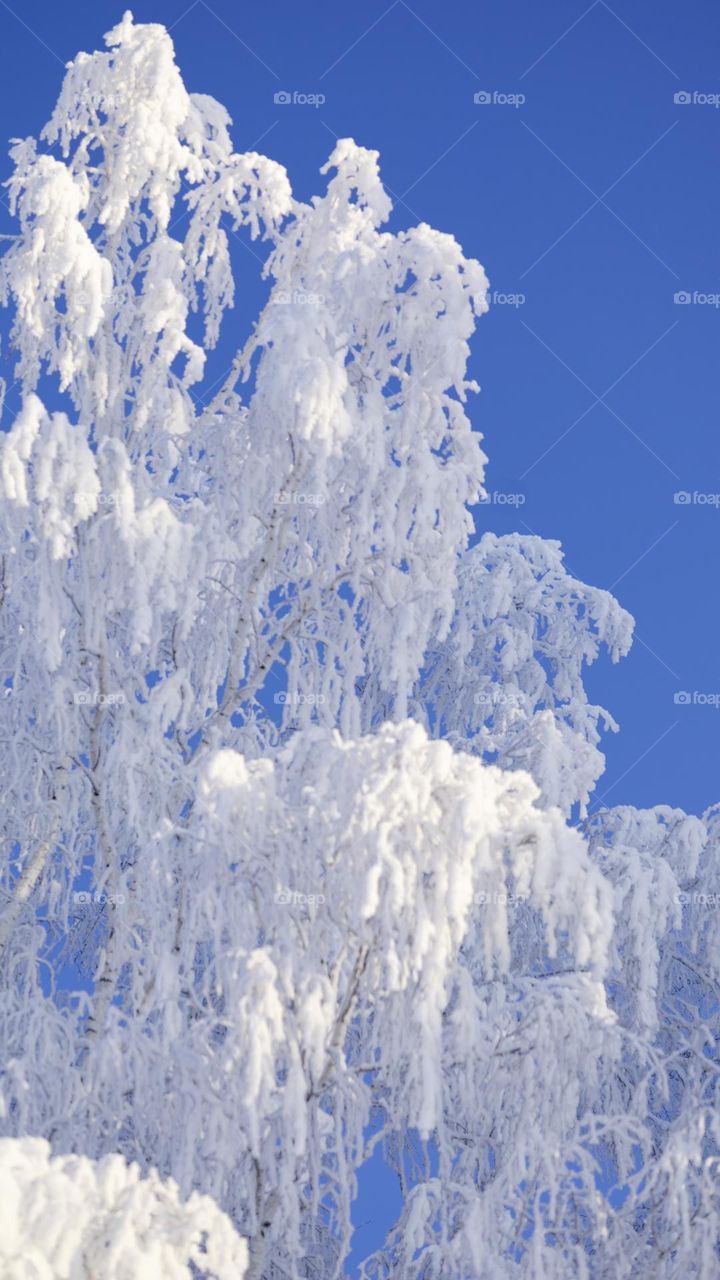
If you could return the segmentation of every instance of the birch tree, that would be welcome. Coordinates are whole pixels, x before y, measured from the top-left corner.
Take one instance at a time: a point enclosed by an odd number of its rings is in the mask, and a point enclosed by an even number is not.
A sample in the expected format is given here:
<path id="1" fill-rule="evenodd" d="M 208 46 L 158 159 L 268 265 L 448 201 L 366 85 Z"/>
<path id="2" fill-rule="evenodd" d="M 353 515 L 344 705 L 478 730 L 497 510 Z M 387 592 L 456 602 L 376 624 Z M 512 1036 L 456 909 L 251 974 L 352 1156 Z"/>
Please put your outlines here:
<path id="1" fill-rule="evenodd" d="M 124 17 L 100 51 L 72 61 L 42 137 L 14 142 L 8 190 L 18 229 L 0 258 L 0 300 L 9 306 L 23 403 L 0 444 L 3 862 L 0 922 L 0 1182 L 17 1211 L 0 1247 L 9 1275 L 67 1278 L 93 1267 L 104 1276 L 340 1277 L 350 1247 L 358 1171 L 379 1144 L 403 1185 L 403 1214 L 363 1274 L 405 1280 L 586 1275 L 705 1274 L 717 1246 L 713 926 L 687 895 L 717 854 L 716 823 L 664 810 L 586 813 L 612 717 L 587 701 L 582 670 L 604 647 L 615 660 L 629 648 L 633 622 L 612 597 L 572 579 L 557 544 L 530 537 L 473 539 L 472 505 L 483 495 L 485 456 L 469 416 L 468 341 L 486 308 L 487 276 L 453 239 L 424 225 L 392 233 L 376 153 L 341 139 L 323 169 L 324 191 L 306 204 L 295 199 L 285 169 L 261 155 L 233 152 L 228 113 L 210 97 L 186 92 L 166 30 Z M 248 236 L 265 255 L 266 304 L 227 372 L 212 385 L 204 368 L 233 300 L 232 237 Z"/>

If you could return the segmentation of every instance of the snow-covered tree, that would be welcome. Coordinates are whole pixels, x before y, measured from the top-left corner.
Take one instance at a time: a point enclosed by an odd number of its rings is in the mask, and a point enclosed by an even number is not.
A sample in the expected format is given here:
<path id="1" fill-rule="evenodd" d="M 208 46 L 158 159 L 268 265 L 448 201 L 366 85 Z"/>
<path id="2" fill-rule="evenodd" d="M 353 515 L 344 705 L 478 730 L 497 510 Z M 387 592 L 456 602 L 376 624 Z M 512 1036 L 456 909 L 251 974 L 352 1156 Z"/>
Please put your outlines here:
<path id="1" fill-rule="evenodd" d="M 577 804 L 584 812 L 592 790 L 605 765 L 598 747 L 602 728 L 618 729 L 608 712 L 588 704 L 583 684 L 583 666 L 593 663 L 603 643 L 615 662 L 629 650 L 633 621 L 608 592 L 588 587 L 572 577 L 565 569 L 559 544 L 533 536 L 512 535 L 501 537 L 489 533 L 461 557 L 454 619 L 446 642 L 428 651 L 425 676 L 417 693 L 416 713 L 435 722 L 438 734 L 507 768 L 525 768 L 540 783 L 545 804 L 557 805 L 569 815 Z"/>
<path id="2" fill-rule="evenodd" d="M 0 1139 L 0 1260 L 4 1280 L 73 1280 L 81 1276 L 96 1276 L 106 1280 L 191 1280 L 192 1275 L 231 1275 L 239 1280 L 246 1274 L 247 1248 L 228 1219 L 208 1197 L 193 1193 L 185 1204 L 180 1201 L 174 1183 L 163 1184 L 153 1172 L 143 1179 L 136 1164 L 128 1166 L 118 1154 L 106 1155 L 96 1163 L 78 1154 L 51 1158 L 49 1144 L 41 1138 L 7 1139 Z"/>
<path id="3" fill-rule="evenodd" d="M 570 577 L 557 544 L 522 536 L 472 538 L 486 460 L 466 412 L 468 340 L 486 307 L 487 277 L 450 237 L 423 226 L 392 233 L 376 154 L 344 139 L 328 158 L 325 194 L 299 203 L 281 166 L 255 153 L 234 154 L 224 108 L 184 88 L 166 31 L 124 17 L 101 52 L 75 58 L 42 139 L 15 142 L 9 192 L 19 231 L 0 258 L 0 300 L 10 305 L 23 406 L 0 443 L 0 649 L 3 666 L 0 959 L 0 1179 L 18 1219 L 0 1243 L 10 1276 L 102 1276 L 341 1277 L 360 1167 L 380 1143 L 405 1192 L 401 1219 L 363 1271 L 377 1280 L 710 1274 L 717 1263 L 717 929 L 696 892 L 718 857 L 717 814 L 696 820 L 666 809 L 585 813 L 604 762 L 598 744 L 612 717 L 587 701 L 582 672 L 604 645 L 615 660 L 630 646 L 632 622 L 613 598 Z M 230 235 L 246 235 L 267 244 L 268 302 L 225 376 L 208 387 L 204 365 L 233 299 Z"/>

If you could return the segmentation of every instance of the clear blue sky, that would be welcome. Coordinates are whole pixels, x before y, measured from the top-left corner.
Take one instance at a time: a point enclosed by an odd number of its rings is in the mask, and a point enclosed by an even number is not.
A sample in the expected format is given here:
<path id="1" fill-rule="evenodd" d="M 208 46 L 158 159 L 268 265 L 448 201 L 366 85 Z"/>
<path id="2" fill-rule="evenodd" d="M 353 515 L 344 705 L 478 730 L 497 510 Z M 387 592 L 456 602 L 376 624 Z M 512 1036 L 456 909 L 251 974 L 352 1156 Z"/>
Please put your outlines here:
<path id="1" fill-rule="evenodd" d="M 301 199 L 323 188 L 319 172 L 338 134 L 380 150 L 383 178 L 396 199 L 393 228 L 423 220 L 458 237 L 466 252 L 482 261 L 498 294 L 524 294 L 523 305 L 497 304 L 478 326 L 471 372 L 484 389 L 471 407 L 490 456 L 488 489 L 525 495 L 523 507 L 487 506 L 481 513 L 486 528 L 536 532 L 562 541 L 571 571 L 589 583 L 609 587 L 637 619 L 638 640 L 621 666 L 599 665 L 588 681 L 592 697 L 612 710 L 622 730 L 607 740 L 606 803 L 670 803 L 696 812 L 720 798 L 720 707 L 674 704 L 675 692 L 720 693 L 718 560 L 720 505 L 673 502 L 675 491 L 720 495 L 720 442 L 718 435 L 720 309 L 709 302 L 674 303 L 674 294 L 720 295 L 720 109 L 704 101 L 674 102 L 674 94 L 720 94 L 720 11 L 715 0 L 645 3 L 638 0 L 510 0 L 380 1 L 359 6 L 337 3 L 209 4 L 143 0 L 132 8 L 136 18 L 170 26 L 187 86 L 219 98 L 232 114 L 237 149 L 257 148 L 285 164 Z M 0 135 L 34 134 L 49 116 L 66 58 L 96 46 L 122 13 L 122 4 L 0 0 Z M 219 376 L 263 299 L 258 262 L 238 244 L 239 303 L 216 359 Z M 323 107 L 274 104 L 277 91 L 326 95 Z M 473 102 L 477 93 L 525 95 L 523 105 Z M 18 407 L 10 396 L 3 426 Z M 10 220 L 0 204 L 0 232 Z"/>

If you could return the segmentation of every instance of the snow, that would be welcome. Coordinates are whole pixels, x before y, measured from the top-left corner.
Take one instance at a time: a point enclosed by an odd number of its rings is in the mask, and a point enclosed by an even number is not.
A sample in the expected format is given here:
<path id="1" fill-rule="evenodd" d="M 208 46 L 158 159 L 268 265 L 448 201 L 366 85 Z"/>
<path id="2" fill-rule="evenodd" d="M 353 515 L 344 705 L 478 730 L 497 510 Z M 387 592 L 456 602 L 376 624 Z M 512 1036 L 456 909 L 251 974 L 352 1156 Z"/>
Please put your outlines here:
<path id="1" fill-rule="evenodd" d="M 127 1165 L 119 1155 L 108 1155 L 96 1162 L 74 1155 L 52 1157 L 49 1144 L 40 1138 L 0 1139 L 0 1263 L 4 1280 L 74 1280 L 82 1275 L 101 1274 L 104 1280 L 191 1280 L 190 1262 L 195 1262 L 211 1280 L 242 1280 L 247 1264 L 247 1246 L 235 1232 L 228 1218 L 206 1197 L 194 1194 L 183 1204 L 172 1181 L 164 1184 L 155 1174 L 143 1179 L 137 1165 Z"/>

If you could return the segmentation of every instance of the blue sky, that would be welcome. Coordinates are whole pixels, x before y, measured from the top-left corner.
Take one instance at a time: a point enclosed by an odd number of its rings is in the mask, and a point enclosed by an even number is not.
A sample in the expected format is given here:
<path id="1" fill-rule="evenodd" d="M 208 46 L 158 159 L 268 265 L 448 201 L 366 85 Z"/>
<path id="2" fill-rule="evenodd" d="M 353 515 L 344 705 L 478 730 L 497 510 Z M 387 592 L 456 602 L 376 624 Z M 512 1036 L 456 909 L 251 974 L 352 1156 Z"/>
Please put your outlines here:
<path id="1" fill-rule="evenodd" d="M 320 169 L 339 134 L 380 150 L 383 178 L 396 200 L 393 228 L 423 220 L 454 235 L 485 267 L 499 299 L 478 327 L 471 370 L 484 389 L 471 408 L 491 459 L 486 483 L 492 492 L 523 495 L 522 506 L 494 503 L 481 510 L 483 527 L 534 532 L 562 541 L 571 571 L 587 582 L 610 588 L 637 619 L 638 640 L 620 667 L 600 663 L 589 678 L 590 696 L 613 711 L 622 731 L 607 740 L 608 770 L 599 788 L 608 803 L 671 803 L 696 812 L 719 799 L 720 709 L 701 700 L 720 691 L 718 554 L 720 495 L 719 391 L 720 263 L 718 156 L 720 109 L 705 98 L 720 92 L 720 11 L 713 0 L 647 3 L 636 0 L 533 0 L 372 2 L 361 6 L 276 0 L 272 5 L 143 0 L 132 8 L 136 18 L 170 26 L 187 86 L 221 99 L 234 118 L 236 147 L 262 150 L 286 165 L 299 198 L 323 189 Z M 0 135 L 35 134 L 50 114 L 66 58 L 95 47 L 121 14 L 122 4 L 0 0 Z M 253 255 L 237 244 L 238 303 L 215 361 L 220 376 L 265 296 Z M 326 96 L 322 107 L 274 103 L 279 91 Z M 679 691 L 702 695 L 688 706 L 674 702 Z M 16 393 L 8 398 L 3 427 L 17 408 Z M 520 106 L 501 99 L 503 95 L 525 95 Z M 3 343 L 0 376 L 10 372 Z M 0 233 L 10 220 L 0 203 Z"/>

